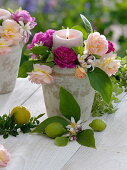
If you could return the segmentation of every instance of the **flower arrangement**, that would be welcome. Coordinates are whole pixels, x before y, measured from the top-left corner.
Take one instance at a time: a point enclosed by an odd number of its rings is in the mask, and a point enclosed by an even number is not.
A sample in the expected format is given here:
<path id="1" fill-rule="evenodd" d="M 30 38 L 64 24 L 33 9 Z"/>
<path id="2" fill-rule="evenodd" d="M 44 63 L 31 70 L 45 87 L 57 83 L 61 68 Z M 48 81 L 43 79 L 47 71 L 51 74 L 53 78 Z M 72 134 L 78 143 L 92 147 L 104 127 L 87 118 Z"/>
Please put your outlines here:
<path id="1" fill-rule="evenodd" d="M 78 46 L 70 48 L 65 46 L 60 46 L 54 49 L 53 42 L 53 36 L 56 31 L 50 29 L 43 33 L 43 32 L 36 33 L 33 38 L 32 43 L 27 46 L 28 50 L 25 52 L 30 56 L 30 60 L 27 63 L 27 68 L 29 65 L 29 69 L 24 68 L 26 65 L 24 64 L 21 68 L 19 73 L 19 77 L 26 77 L 28 73 L 30 76 L 29 80 L 34 83 L 41 84 L 49 84 L 54 82 L 55 80 L 53 76 L 53 72 L 54 72 L 53 68 L 56 64 L 60 69 L 66 68 L 70 69 L 75 68 L 75 77 L 79 79 L 83 79 L 86 75 L 89 78 L 91 86 L 102 95 L 103 100 L 107 103 L 110 103 L 112 94 L 112 84 L 110 80 L 110 76 L 115 75 L 118 70 L 120 66 L 120 60 L 117 60 L 117 56 L 115 53 L 115 49 L 114 44 L 110 41 L 108 41 L 104 35 L 102 35 L 98 32 L 93 31 L 91 24 L 85 17 L 86 16 L 81 15 L 82 20 L 85 24 L 85 29 L 79 26 L 76 26 L 72 28 L 82 31 L 83 35 L 86 39 L 82 46 Z"/>
<path id="2" fill-rule="evenodd" d="M 11 47 L 16 45 L 19 43 L 24 43 L 24 44 L 28 42 L 31 33 L 30 30 L 33 29 L 36 25 L 35 18 L 30 15 L 28 11 L 22 10 L 21 8 L 14 12 L 10 10 L 0 9 L 0 55 L 3 55 L 8 53 L 11 51 Z"/>

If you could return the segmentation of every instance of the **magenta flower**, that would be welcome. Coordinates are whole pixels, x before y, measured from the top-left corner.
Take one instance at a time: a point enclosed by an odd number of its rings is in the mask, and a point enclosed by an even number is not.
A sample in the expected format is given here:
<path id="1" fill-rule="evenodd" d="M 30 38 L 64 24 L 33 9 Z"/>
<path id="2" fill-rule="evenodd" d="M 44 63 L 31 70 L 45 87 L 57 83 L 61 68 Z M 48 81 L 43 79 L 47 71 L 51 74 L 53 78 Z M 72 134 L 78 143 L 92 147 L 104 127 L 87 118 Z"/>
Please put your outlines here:
<path id="1" fill-rule="evenodd" d="M 28 50 L 29 49 L 33 48 L 36 44 L 46 46 L 50 48 L 52 48 L 53 42 L 53 33 L 56 31 L 54 30 L 49 29 L 48 31 L 47 29 L 47 31 L 43 33 L 43 32 L 36 33 L 33 38 L 32 43 L 27 46 Z"/>
<path id="2" fill-rule="evenodd" d="M 77 56 L 73 50 L 69 48 L 61 46 L 61 47 L 56 48 L 54 51 L 54 60 L 55 64 L 62 68 L 74 68 L 76 66 Z"/>
<path id="3" fill-rule="evenodd" d="M 31 28 L 31 29 L 35 27 L 37 24 L 35 21 L 35 19 L 33 16 L 32 18 L 28 11 L 24 10 L 20 10 L 22 11 L 16 11 L 14 14 L 13 12 L 11 16 L 12 18 L 12 19 L 18 22 L 21 21 L 25 23 L 28 23 L 29 21 Z"/>
<path id="4" fill-rule="evenodd" d="M 107 54 L 111 52 L 114 52 L 115 50 L 114 46 L 112 42 L 108 41 L 108 51 L 105 53 Z"/>

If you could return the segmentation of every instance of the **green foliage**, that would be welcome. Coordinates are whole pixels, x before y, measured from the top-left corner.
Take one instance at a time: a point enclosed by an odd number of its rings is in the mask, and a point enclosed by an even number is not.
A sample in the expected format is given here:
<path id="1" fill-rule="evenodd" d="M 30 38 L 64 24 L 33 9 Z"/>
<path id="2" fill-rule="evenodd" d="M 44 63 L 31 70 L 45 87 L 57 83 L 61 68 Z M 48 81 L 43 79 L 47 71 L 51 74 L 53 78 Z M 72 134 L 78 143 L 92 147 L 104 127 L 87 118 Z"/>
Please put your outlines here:
<path id="1" fill-rule="evenodd" d="M 63 118 L 61 117 L 56 116 L 48 118 L 39 124 L 40 125 L 36 127 L 38 128 L 36 128 L 31 132 L 34 133 L 42 133 L 43 132 L 44 133 L 45 132 L 45 128 L 50 124 L 54 122 L 57 122 L 63 125 L 63 127 L 65 127 L 69 124 L 68 121 L 67 121 Z"/>
<path id="2" fill-rule="evenodd" d="M 25 78 L 29 75 L 27 73 L 32 71 L 33 70 L 33 66 L 34 62 L 32 59 L 31 61 L 27 61 L 23 63 L 19 70 L 18 77 L 23 78 Z"/>
<path id="3" fill-rule="evenodd" d="M 89 147 L 96 148 L 95 143 L 94 134 L 92 130 L 91 129 L 87 129 L 81 132 L 77 135 L 77 142 L 82 145 L 85 146 Z"/>
<path id="4" fill-rule="evenodd" d="M 114 80 L 114 84 L 118 84 L 119 86 L 119 90 L 123 88 L 121 87 L 124 87 L 126 93 L 127 91 L 127 56 L 126 56 L 122 58 L 119 57 L 118 59 L 121 59 L 121 66 L 119 70 L 114 77 L 113 82 Z"/>
<path id="5" fill-rule="evenodd" d="M 54 56 L 52 52 L 51 52 L 46 61 L 47 62 L 49 63 L 50 62 L 54 61 Z"/>
<path id="6" fill-rule="evenodd" d="M 54 123 L 50 123 L 50 124 L 46 126 L 45 131 L 46 135 L 51 138 L 55 138 L 61 136 L 67 132 L 67 131 L 63 126 L 61 123 L 57 122 L 52 122 Z"/>
<path id="7" fill-rule="evenodd" d="M 88 75 L 90 82 L 91 85 L 94 89 L 100 93 L 104 101 L 108 104 L 111 102 L 112 90 L 112 84 L 110 79 L 106 73 L 100 69 L 99 68 L 95 68 L 94 70 L 90 72 L 91 71 L 88 71 Z"/>
<path id="8" fill-rule="evenodd" d="M 83 38 L 86 39 L 87 39 L 88 35 L 87 31 L 81 26 L 77 25 L 75 26 L 73 26 L 72 29 L 78 30 L 82 32 L 83 34 Z"/>
<path id="9" fill-rule="evenodd" d="M 72 48 L 75 52 L 77 55 L 79 55 L 77 54 L 83 55 L 84 47 L 80 46 L 78 47 L 74 47 Z"/>
<path id="10" fill-rule="evenodd" d="M 115 76 L 110 77 L 112 83 L 113 89 L 113 94 L 111 99 L 111 103 L 109 104 L 108 104 L 102 99 L 101 95 L 97 92 L 96 92 L 93 105 L 92 110 L 92 116 L 101 116 L 106 113 L 111 114 L 113 113 L 118 109 L 113 106 L 113 103 L 117 103 L 120 102 L 120 101 L 117 96 L 121 94 L 124 90 L 126 93 L 127 89 L 127 82 L 126 78 L 127 70 L 127 56 L 126 56 L 122 58 L 118 57 L 120 58 L 117 58 L 121 60 L 121 66 L 119 70 L 116 74 Z"/>
<path id="11" fill-rule="evenodd" d="M 2 25 L 3 21 L 3 19 L 0 20 L 0 25 Z"/>
<path id="12" fill-rule="evenodd" d="M 29 122 L 26 124 L 20 125 L 15 123 L 14 118 L 9 115 L 4 114 L 3 116 L 0 116 L 0 135 L 3 135 L 3 138 L 8 138 L 10 134 L 11 135 L 17 137 L 15 136 L 19 135 L 19 131 L 24 132 L 22 133 L 27 133 L 32 131 L 30 130 L 38 126 L 40 122 L 39 121 L 38 119 L 44 115 L 42 114 L 37 117 L 31 117 Z"/>
<path id="13" fill-rule="evenodd" d="M 109 104 L 108 104 L 103 100 L 101 95 L 99 95 L 101 94 L 97 92 L 95 93 L 94 102 L 92 108 L 92 116 L 95 117 L 104 116 L 102 115 L 106 113 L 110 114 L 114 113 L 117 109 L 113 107 L 113 103 L 112 105 L 113 100 L 112 98 L 112 102 Z"/>
<path id="14" fill-rule="evenodd" d="M 79 104 L 77 102 L 71 93 L 64 88 L 62 87 L 61 86 L 59 95 L 60 97 L 60 111 L 67 119 L 71 120 L 71 117 L 75 117 L 74 118 L 77 122 L 80 118 L 80 116 L 81 112 Z"/>
<path id="15" fill-rule="evenodd" d="M 69 140 L 67 137 L 56 137 L 54 142 L 55 144 L 56 145 L 62 147 L 62 146 L 66 146 L 68 144 Z"/>
<path id="16" fill-rule="evenodd" d="M 88 20 L 84 15 L 80 14 L 81 18 L 85 25 L 84 25 L 86 30 L 88 33 L 92 33 L 93 31 L 92 26 L 90 22 Z"/>
<path id="17" fill-rule="evenodd" d="M 39 55 L 43 55 L 42 56 L 47 54 L 48 53 L 49 55 L 49 48 L 45 46 L 34 46 L 31 50 L 33 54 Z"/>

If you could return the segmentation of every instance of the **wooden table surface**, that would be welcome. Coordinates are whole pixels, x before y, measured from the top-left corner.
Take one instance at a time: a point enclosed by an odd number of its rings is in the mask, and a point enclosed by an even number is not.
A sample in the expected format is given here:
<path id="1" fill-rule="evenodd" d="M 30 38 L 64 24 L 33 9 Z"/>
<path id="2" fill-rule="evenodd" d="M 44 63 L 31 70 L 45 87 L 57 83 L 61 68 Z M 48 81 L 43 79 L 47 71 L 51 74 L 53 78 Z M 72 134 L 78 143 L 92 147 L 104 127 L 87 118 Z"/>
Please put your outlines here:
<path id="1" fill-rule="evenodd" d="M 106 130 L 100 133 L 95 133 L 96 143 L 97 149 L 93 149 L 81 146 L 75 141 L 69 143 L 69 145 L 65 147 L 59 147 L 55 146 L 52 140 L 44 136 L 38 135 L 21 134 L 15 138 L 16 137 L 11 137 L 4 139 L 0 135 L 0 143 L 4 145 L 12 155 L 12 158 L 9 164 L 6 168 L 1 168 L 1 170 L 127 170 L 127 94 L 125 93 L 121 95 L 122 102 L 117 105 L 118 109 L 115 114 L 103 116 L 107 123 L 107 127 Z M 46 112 L 41 86 L 36 85 L 29 82 L 28 79 L 17 79 L 16 87 L 12 93 L 3 95 L 0 95 L 0 114 L 9 113 L 9 110 L 18 105 L 22 105 L 27 107 L 31 112 L 32 116 L 38 115 L 38 114 Z M 94 118 L 92 118 L 84 124 L 88 128 L 89 123 Z M 46 115 L 42 118 L 44 119 L 47 117 Z"/>

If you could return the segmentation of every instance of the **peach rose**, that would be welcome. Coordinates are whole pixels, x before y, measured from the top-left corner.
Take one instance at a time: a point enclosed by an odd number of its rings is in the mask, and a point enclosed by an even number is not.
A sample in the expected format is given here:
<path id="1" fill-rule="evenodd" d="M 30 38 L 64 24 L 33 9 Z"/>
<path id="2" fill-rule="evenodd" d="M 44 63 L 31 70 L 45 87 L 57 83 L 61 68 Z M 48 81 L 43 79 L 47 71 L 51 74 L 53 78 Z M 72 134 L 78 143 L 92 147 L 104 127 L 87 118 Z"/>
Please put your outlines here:
<path id="1" fill-rule="evenodd" d="M 107 41 L 105 36 L 104 35 L 100 35 L 100 34 L 99 32 L 96 32 L 89 34 L 88 38 L 85 45 L 87 46 L 85 47 L 89 54 L 95 54 L 101 56 L 105 54 L 108 50 L 108 41 Z"/>
<path id="2" fill-rule="evenodd" d="M 9 46 L 11 46 L 13 42 L 10 40 L 2 38 L 0 38 L 0 55 L 5 55 L 11 51 L 11 47 Z"/>
<path id="3" fill-rule="evenodd" d="M 0 8 L 0 20 L 3 20 L 1 19 L 5 20 L 10 18 L 11 17 L 11 13 L 7 10 L 3 9 Z"/>
<path id="4" fill-rule="evenodd" d="M 6 19 L 8 20 L 3 21 L 2 26 L 0 28 L 0 34 L 3 38 L 4 35 L 6 38 L 14 41 L 14 45 L 15 44 L 22 39 L 22 37 L 20 33 L 20 28 L 19 24 L 15 21 L 10 19 Z"/>
<path id="5" fill-rule="evenodd" d="M 96 61 L 94 65 L 97 67 L 98 67 L 107 73 L 109 76 L 114 75 L 115 75 L 115 74 L 118 70 L 120 66 L 120 61 L 115 59 L 116 58 L 116 54 L 111 54 L 111 56 L 109 57 L 103 57 L 100 59 Z"/>
<path id="6" fill-rule="evenodd" d="M 81 67 L 77 67 L 75 73 L 75 77 L 79 79 L 81 79 L 85 77 L 87 75 L 84 69 L 84 68 Z"/>
<path id="7" fill-rule="evenodd" d="M 10 161 L 10 157 L 11 157 L 9 152 L 5 149 L 3 145 L 0 144 L 0 168 L 3 167 L 7 166 L 8 162 Z"/>

